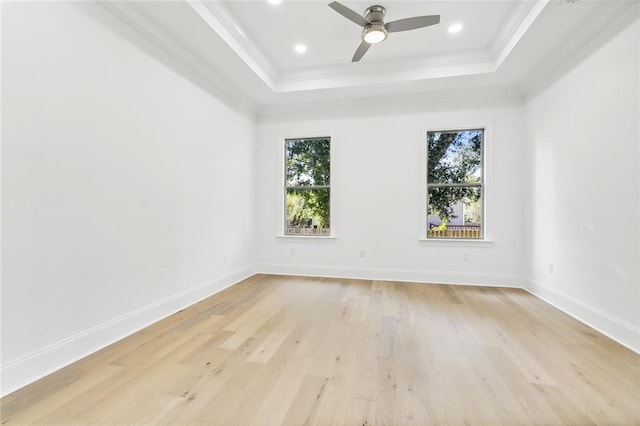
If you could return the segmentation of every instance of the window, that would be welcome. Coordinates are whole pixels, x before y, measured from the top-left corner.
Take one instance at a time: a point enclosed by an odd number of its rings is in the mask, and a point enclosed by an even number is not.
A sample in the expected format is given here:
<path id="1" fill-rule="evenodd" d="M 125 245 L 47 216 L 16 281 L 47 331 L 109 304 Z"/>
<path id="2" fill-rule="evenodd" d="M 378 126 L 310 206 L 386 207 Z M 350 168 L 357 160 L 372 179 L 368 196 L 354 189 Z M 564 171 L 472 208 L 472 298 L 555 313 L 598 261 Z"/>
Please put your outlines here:
<path id="1" fill-rule="evenodd" d="M 315 236 L 330 235 L 330 137 L 321 137 L 319 138 L 291 139 L 285 140 L 285 183 L 284 188 L 285 194 L 285 235 L 310 235 Z"/>
<path id="2" fill-rule="evenodd" d="M 484 220 L 483 216 L 484 182 L 483 161 L 484 129 L 427 131 L 427 238 L 445 239 L 484 239 Z"/>

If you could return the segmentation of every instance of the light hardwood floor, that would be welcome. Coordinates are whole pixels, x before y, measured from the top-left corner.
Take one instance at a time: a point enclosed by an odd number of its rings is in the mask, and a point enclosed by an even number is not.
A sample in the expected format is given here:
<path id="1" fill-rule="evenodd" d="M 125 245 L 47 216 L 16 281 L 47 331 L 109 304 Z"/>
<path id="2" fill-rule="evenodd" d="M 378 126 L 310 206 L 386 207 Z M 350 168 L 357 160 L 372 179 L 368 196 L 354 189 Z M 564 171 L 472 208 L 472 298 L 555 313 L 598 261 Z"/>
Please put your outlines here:
<path id="1" fill-rule="evenodd" d="M 50 424 L 285 425 L 502 425 L 640 425 L 640 356 L 521 290 L 376 281 L 288 277 L 257 275 L 145 329 L 2 399 L 2 424 Z"/>

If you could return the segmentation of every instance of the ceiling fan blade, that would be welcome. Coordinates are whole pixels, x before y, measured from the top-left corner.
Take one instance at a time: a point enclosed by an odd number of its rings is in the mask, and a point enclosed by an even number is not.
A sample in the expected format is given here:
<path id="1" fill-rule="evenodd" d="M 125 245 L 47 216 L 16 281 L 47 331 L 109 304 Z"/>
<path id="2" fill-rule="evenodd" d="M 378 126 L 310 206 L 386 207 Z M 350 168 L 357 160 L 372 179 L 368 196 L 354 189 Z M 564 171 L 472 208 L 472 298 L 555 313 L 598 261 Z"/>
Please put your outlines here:
<path id="1" fill-rule="evenodd" d="M 349 8 L 336 1 L 334 1 L 328 5 L 330 7 L 343 16 L 355 23 L 363 27 L 371 23 L 362 16 L 356 12 Z"/>
<path id="2" fill-rule="evenodd" d="M 422 16 L 402 19 L 386 23 L 385 27 L 389 33 L 416 29 L 425 27 L 437 24 L 440 22 L 440 15 L 430 15 L 428 16 Z"/>
<path id="3" fill-rule="evenodd" d="M 364 41 L 361 42 L 361 43 L 354 54 L 353 59 L 352 57 L 352 62 L 358 62 L 365 54 L 368 50 L 370 47 L 372 45 Z"/>

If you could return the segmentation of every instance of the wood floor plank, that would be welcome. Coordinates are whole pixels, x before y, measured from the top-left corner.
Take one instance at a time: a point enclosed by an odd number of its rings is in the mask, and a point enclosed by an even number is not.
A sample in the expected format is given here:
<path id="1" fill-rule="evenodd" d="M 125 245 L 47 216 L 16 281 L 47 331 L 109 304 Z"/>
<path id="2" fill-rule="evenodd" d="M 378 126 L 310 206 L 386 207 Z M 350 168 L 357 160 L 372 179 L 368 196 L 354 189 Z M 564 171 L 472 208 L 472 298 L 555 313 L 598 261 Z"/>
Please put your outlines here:
<path id="1" fill-rule="evenodd" d="M 326 389 L 330 377 L 322 377 L 310 375 L 306 375 L 301 384 L 288 410 L 282 423 L 285 425 L 309 425 L 317 412 L 319 408 L 321 399 Z"/>
<path id="2" fill-rule="evenodd" d="M 14 421 L 17 423 L 27 424 L 34 423 L 40 420 L 45 421 L 50 414 L 69 401 L 82 395 L 101 382 L 121 372 L 123 367 L 109 365 L 102 365 L 93 370 L 88 374 L 84 375 L 67 386 L 61 389 L 57 392 L 44 393 L 42 398 L 28 408 L 31 409 L 21 411 L 20 414 L 14 417 Z"/>
<path id="3" fill-rule="evenodd" d="M 640 356 L 520 289 L 307 277 L 256 275 L 134 334 L 0 400 L 1 424 L 60 424 L 269 425 L 640 425 Z"/>
<path id="4" fill-rule="evenodd" d="M 294 357 L 283 372 L 280 377 L 270 388 L 255 416 L 252 424 L 256 426 L 269 425 L 280 425 L 283 421 L 291 404 L 295 397 L 307 373 L 311 359 L 306 357 Z"/>
<path id="5" fill-rule="evenodd" d="M 263 342 L 251 355 L 247 360 L 249 362 L 267 363 L 289 335 L 292 330 L 292 326 L 290 327 L 283 327 L 275 329 Z"/>

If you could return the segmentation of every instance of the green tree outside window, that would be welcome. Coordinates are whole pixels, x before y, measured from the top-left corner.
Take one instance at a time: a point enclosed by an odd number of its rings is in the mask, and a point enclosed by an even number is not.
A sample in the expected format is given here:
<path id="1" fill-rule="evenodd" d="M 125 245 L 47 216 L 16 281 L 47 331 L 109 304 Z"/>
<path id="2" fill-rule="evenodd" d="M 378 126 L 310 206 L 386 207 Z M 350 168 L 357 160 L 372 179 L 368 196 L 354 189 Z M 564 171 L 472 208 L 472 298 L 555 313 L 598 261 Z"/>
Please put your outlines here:
<path id="1" fill-rule="evenodd" d="M 289 139 L 285 140 L 285 209 L 286 213 L 285 234 L 294 235 L 330 235 L 330 138 L 324 137 L 322 138 Z"/>

